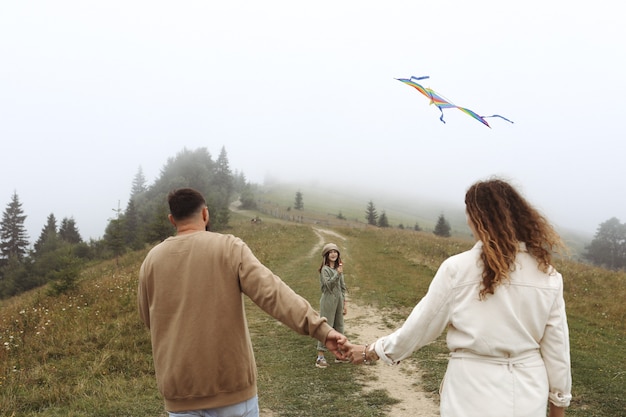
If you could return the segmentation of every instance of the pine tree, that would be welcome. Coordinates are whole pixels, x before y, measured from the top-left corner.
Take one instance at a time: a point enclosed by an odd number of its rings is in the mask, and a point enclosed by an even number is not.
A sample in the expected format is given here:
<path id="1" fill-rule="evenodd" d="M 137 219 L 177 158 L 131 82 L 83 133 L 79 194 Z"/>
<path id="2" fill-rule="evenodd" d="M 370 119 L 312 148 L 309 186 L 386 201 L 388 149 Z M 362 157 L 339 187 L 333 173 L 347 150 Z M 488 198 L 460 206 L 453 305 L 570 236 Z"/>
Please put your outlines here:
<path id="1" fill-rule="evenodd" d="M 248 183 L 248 182 L 243 172 L 241 172 L 237 170 L 235 170 L 233 176 L 233 183 L 234 191 L 239 192 L 240 192 L 245 188 Z"/>
<path id="2" fill-rule="evenodd" d="M 19 197 L 15 191 L 12 198 L 3 214 L 2 220 L 0 223 L 0 252 L 3 260 L 14 258 L 20 261 L 25 257 L 29 243 L 27 233 L 24 226 L 24 222 L 27 216 L 23 212 Z"/>
<path id="3" fill-rule="evenodd" d="M 299 210 L 303 210 L 304 208 L 303 199 L 303 195 L 301 191 L 297 191 L 295 196 L 294 209 Z"/>
<path id="4" fill-rule="evenodd" d="M 619 219 L 614 217 L 600 224 L 598 228 L 593 240 L 586 248 L 585 258 L 595 264 L 610 269 L 626 268 L 626 224 L 620 223 Z"/>
<path id="5" fill-rule="evenodd" d="M 119 256 L 123 254 L 125 249 L 123 229 L 123 215 L 118 201 L 118 208 L 112 210 L 116 212 L 116 217 L 112 219 L 109 219 L 109 223 L 105 229 L 104 240 L 107 246 L 111 251 L 116 259 L 117 264 L 119 261 Z"/>
<path id="6" fill-rule="evenodd" d="M 368 224 L 376 226 L 377 224 L 378 215 L 375 208 L 373 201 L 370 200 L 366 208 L 366 213 L 365 220 L 366 218 Z"/>
<path id="7" fill-rule="evenodd" d="M 378 219 L 378 226 L 384 228 L 390 227 L 389 226 L 389 224 L 387 216 L 385 211 L 383 210 L 381 214 Z"/>
<path id="8" fill-rule="evenodd" d="M 246 210 L 257 210 L 257 205 L 251 183 L 246 183 L 240 193 L 240 208 Z"/>
<path id="9" fill-rule="evenodd" d="M 216 162 L 214 179 L 213 180 L 213 185 L 217 186 L 217 191 L 219 194 L 218 203 L 220 208 L 229 206 L 231 197 L 233 190 L 233 178 L 225 148 L 223 146 Z"/>
<path id="10" fill-rule="evenodd" d="M 75 220 L 72 217 L 68 218 L 66 217 L 62 219 L 58 234 L 61 239 L 66 242 L 72 244 L 76 244 L 82 242 L 82 239 L 76 226 Z"/>
<path id="11" fill-rule="evenodd" d="M 49 293 L 53 295 L 57 295 L 71 291 L 76 289 L 78 280 L 80 276 L 80 270 L 81 264 L 79 258 L 65 254 L 58 257 L 59 266 L 48 273 L 48 280 L 52 282 L 49 289 Z"/>
<path id="12" fill-rule="evenodd" d="M 131 197 L 128 202 L 124 215 L 124 229 L 123 231 L 125 244 L 134 249 L 138 249 L 141 247 L 140 226 L 139 212 L 136 207 L 133 196 Z"/>
<path id="13" fill-rule="evenodd" d="M 226 151 L 223 146 L 215 164 L 215 169 L 211 184 L 211 195 L 205 195 L 210 209 L 211 221 L 212 230 L 221 230 L 227 228 L 230 214 L 229 207 L 233 193 L 234 185 L 232 173 L 229 164 Z"/>
<path id="14" fill-rule="evenodd" d="M 131 198 L 135 197 L 140 194 L 147 190 L 146 183 L 146 179 L 142 169 L 140 165 L 132 183 L 131 194 Z"/>
<path id="15" fill-rule="evenodd" d="M 441 237 L 450 237 L 451 235 L 450 233 L 451 229 L 450 225 L 443 214 L 441 214 L 438 219 L 438 221 L 436 225 L 434 230 L 434 234 Z"/>
<path id="16" fill-rule="evenodd" d="M 35 254 L 39 255 L 45 250 L 47 251 L 48 249 L 53 250 L 56 248 L 56 242 L 58 237 L 58 233 L 57 229 L 56 218 L 52 212 L 47 218 L 46 224 L 43 228 L 38 239 L 34 245 Z"/>
<path id="17" fill-rule="evenodd" d="M 174 234 L 175 229 L 172 226 L 168 219 L 169 210 L 166 204 L 161 204 L 154 207 L 154 212 L 152 213 L 151 220 L 147 227 L 146 236 L 147 242 L 153 243 L 161 241 Z"/>

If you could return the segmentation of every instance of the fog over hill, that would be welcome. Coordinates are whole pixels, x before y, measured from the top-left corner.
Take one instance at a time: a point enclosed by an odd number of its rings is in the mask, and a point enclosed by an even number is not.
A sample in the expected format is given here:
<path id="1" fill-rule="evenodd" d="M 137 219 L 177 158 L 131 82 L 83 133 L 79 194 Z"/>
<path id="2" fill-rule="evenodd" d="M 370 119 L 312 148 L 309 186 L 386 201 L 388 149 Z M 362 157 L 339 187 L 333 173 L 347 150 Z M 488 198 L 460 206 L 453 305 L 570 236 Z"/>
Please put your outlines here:
<path id="1" fill-rule="evenodd" d="M 391 2 L 354 0 L 309 2 L 282 0 L 259 2 L 244 0 L 167 2 L 146 0 L 93 2 L 58 0 L 45 2 L 5 1 L 0 14 L 0 52 L 6 65 L 0 65 L 0 136 L 5 157 L 0 165 L 0 207 L 5 207 L 15 190 L 22 201 L 29 237 L 35 241 L 51 212 L 59 219 L 73 217 L 84 239 L 102 237 L 108 220 L 128 201 L 132 177 L 141 165 L 150 184 L 168 159 L 181 150 L 205 147 L 216 157 L 224 145 L 233 169 L 243 171 L 250 182 L 264 184 L 269 177 L 304 185 L 313 182 L 359 199 L 373 200 L 379 209 L 398 213 L 401 222 L 431 222 L 432 214 L 413 205 L 431 205 L 435 214 L 443 209 L 433 202 L 450 203 L 443 208 L 453 222 L 466 189 L 473 181 L 497 174 L 512 179 L 557 226 L 593 235 L 599 224 L 613 217 L 626 221 L 626 201 L 624 197 L 623 102 L 626 90 L 623 44 L 626 32 L 618 2 L 548 1 L 501 2 L 497 0 L 429 2 L 402 0 Z M 445 109 L 443 124 L 439 109 L 424 96 L 396 79 L 428 75 L 422 85 L 481 115 L 501 114 L 515 123 L 489 118 L 490 128 L 455 108 Z"/>
<path id="2" fill-rule="evenodd" d="M 369 190 L 357 186 L 349 187 L 337 187 L 327 182 L 313 181 L 305 181 L 296 183 L 284 182 L 274 179 L 265 183 L 260 189 L 268 192 L 272 192 L 272 196 L 285 207 L 293 206 L 296 192 L 302 192 L 304 208 L 335 215 L 340 212 L 350 220 L 365 222 L 365 215 L 366 207 L 369 201 L 373 202 L 379 215 L 384 210 L 389 219 L 391 227 L 397 227 L 400 223 L 406 228 L 412 228 L 416 223 L 424 230 L 433 230 L 439 216 L 443 214 L 450 224 L 453 234 L 471 236 L 469 228 L 466 223 L 464 203 L 464 193 L 460 196 L 457 202 L 418 195 L 407 191 L 377 189 L 373 187 Z M 551 219 L 549 215 L 543 213 L 554 226 L 572 250 L 574 256 L 579 256 L 593 238 L 593 232 L 586 233 L 563 226 Z M 263 199 L 263 192 L 257 196 Z"/>

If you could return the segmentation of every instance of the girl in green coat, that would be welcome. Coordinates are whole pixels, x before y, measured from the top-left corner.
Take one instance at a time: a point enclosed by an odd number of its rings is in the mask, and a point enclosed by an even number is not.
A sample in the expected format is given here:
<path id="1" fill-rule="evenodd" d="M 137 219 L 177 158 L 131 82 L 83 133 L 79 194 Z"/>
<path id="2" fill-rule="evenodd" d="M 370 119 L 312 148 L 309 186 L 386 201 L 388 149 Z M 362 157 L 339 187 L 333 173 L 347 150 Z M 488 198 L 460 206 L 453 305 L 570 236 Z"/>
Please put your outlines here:
<path id="1" fill-rule="evenodd" d="M 320 315 L 326 318 L 329 325 L 339 332 L 343 334 L 344 330 L 344 316 L 347 312 L 345 300 L 346 287 L 343 272 L 343 265 L 337 245 L 333 243 L 328 243 L 323 247 L 322 252 L 323 261 L 319 269 L 321 289 L 322 293 L 320 301 Z M 324 356 L 326 347 L 319 342 L 317 346 L 318 354 L 316 361 L 316 367 L 321 368 L 326 368 L 328 364 Z"/>

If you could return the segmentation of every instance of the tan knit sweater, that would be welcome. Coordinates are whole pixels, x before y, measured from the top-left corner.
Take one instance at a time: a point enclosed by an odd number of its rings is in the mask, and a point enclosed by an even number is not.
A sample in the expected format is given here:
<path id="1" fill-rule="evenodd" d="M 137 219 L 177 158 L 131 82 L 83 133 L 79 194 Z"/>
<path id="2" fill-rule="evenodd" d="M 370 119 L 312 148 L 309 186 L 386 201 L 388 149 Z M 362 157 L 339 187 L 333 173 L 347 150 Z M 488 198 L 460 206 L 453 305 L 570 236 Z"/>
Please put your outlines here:
<path id="1" fill-rule="evenodd" d="M 244 401 L 256 395 L 256 366 L 246 321 L 242 294 L 246 295 L 263 310 L 298 333 L 324 341 L 331 328 L 306 300 L 297 294 L 267 268 L 259 262 L 245 243 L 234 236 L 202 231 L 168 238 L 150 251 L 140 269 L 138 291 L 139 314 L 150 331 L 158 387 L 165 400 L 165 407 L 169 412 L 220 407 Z"/>

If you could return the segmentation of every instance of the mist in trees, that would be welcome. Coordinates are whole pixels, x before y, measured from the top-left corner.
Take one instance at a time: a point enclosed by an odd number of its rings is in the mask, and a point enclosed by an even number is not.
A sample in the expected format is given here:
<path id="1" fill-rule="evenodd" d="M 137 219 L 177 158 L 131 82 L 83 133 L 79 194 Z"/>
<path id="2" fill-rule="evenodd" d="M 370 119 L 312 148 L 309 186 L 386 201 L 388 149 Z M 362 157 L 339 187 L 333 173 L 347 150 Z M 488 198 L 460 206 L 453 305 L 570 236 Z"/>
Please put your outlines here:
<path id="1" fill-rule="evenodd" d="M 127 250 L 135 250 L 162 240 L 174 234 L 175 230 L 168 220 L 167 194 L 177 188 L 190 187 L 199 190 L 206 199 L 210 215 L 210 229 L 214 231 L 226 230 L 229 226 L 230 214 L 230 206 L 239 194 L 240 207 L 246 209 L 256 208 L 253 186 L 246 181 L 243 173 L 233 173 L 230 167 L 226 150 L 223 146 L 215 161 L 205 147 L 194 150 L 184 149 L 174 157 L 168 159 L 159 176 L 152 185 L 147 184 L 140 166 L 132 182 L 130 197 L 124 211 L 113 209 L 116 214 L 109 220 L 103 239 L 106 247 L 112 256 L 119 256 Z"/>
<path id="2" fill-rule="evenodd" d="M 211 230 L 222 230 L 227 229 L 230 216 L 229 206 L 239 194 L 243 208 L 255 208 L 254 186 L 247 182 L 242 172 L 232 173 L 224 146 L 217 159 L 213 160 L 206 147 L 191 151 L 184 149 L 174 157 L 168 159 L 155 183 L 148 185 L 141 166 L 132 180 L 129 199 L 124 209 L 120 202 L 111 207 L 112 212 L 101 240 L 84 242 L 73 217 L 63 217 L 59 224 L 56 216 L 52 213 L 48 216 L 39 236 L 31 249 L 24 224 L 26 218 L 16 191 L 4 212 L 0 226 L 0 298 L 12 296 L 35 287 L 51 283 L 49 290 L 54 293 L 71 291 L 76 287 L 81 266 L 86 260 L 118 257 L 128 250 L 135 250 L 165 239 L 175 232 L 168 220 L 169 210 L 166 199 L 168 193 L 175 188 L 190 187 L 197 189 L 205 196 L 210 213 Z"/>
<path id="3" fill-rule="evenodd" d="M 152 185 L 147 185 L 140 166 L 132 182 L 131 195 L 124 211 L 119 211 L 110 219 L 105 231 L 104 239 L 106 246 L 114 256 L 119 256 L 124 250 L 141 248 L 145 245 L 160 241 L 172 235 L 175 230 L 168 220 L 167 193 L 178 188 L 189 187 L 199 190 L 205 197 L 209 209 L 211 230 L 218 231 L 228 228 L 230 213 L 229 207 L 235 198 L 236 194 L 241 193 L 248 208 L 255 206 L 254 193 L 242 174 L 234 175 L 229 165 L 226 151 L 223 146 L 218 157 L 215 161 L 205 147 L 194 150 L 184 149 L 174 157 L 168 159 L 159 176 Z"/>
<path id="4" fill-rule="evenodd" d="M 585 259 L 596 265 L 604 267 L 608 269 L 626 269 L 626 224 L 620 223 L 619 219 L 614 217 L 599 225 L 593 240 L 586 248 Z"/>

